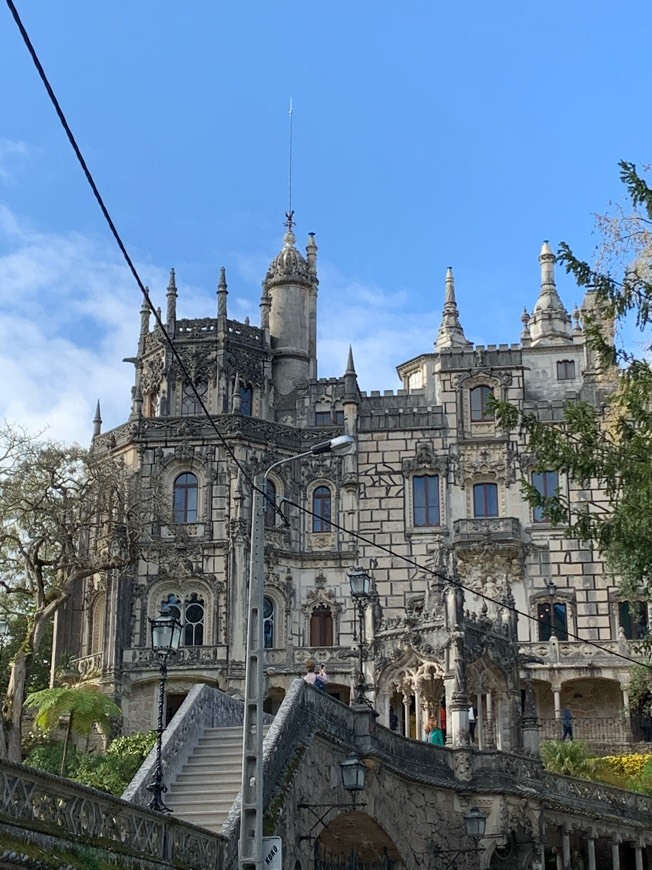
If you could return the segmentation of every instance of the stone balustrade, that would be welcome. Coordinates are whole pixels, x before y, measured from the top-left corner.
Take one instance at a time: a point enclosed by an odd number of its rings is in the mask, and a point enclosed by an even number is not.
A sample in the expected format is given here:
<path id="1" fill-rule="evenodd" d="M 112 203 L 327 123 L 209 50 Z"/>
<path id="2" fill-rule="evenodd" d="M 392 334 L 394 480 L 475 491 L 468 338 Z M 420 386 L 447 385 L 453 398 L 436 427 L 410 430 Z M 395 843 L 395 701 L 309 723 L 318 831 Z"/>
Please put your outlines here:
<path id="1" fill-rule="evenodd" d="M 223 867 L 225 842 L 222 837 L 184 822 L 174 817 L 155 812 L 65 779 L 5 761 L 0 761 L 0 816 L 5 829 L 20 831 L 21 837 L 47 842 L 49 837 L 65 843 L 83 844 L 122 856 L 120 866 L 140 868 L 150 870 L 172 867 L 189 869 Z"/>

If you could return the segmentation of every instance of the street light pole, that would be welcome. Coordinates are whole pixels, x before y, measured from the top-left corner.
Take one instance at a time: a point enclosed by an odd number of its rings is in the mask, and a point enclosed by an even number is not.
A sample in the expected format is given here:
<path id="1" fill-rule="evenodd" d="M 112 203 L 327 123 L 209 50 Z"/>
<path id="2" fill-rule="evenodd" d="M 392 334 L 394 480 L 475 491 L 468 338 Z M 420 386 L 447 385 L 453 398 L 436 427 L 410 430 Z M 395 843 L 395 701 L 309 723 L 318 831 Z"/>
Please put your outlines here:
<path id="1" fill-rule="evenodd" d="M 178 648 L 181 638 L 182 625 L 167 605 L 163 605 L 159 616 L 150 620 L 152 649 L 158 654 L 160 666 L 160 682 L 159 686 L 156 761 L 153 781 L 146 787 L 152 794 L 152 798 L 149 804 L 149 808 L 161 812 L 168 813 L 172 811 L 164 802 L 161 796 L 167 791 L 167 787 L 163 782 L 162 755 L 162 736 L 164 729 L 164 713 L 165 691 L 167 676 L 167 662 L 170 654 L 175 653 Z"/>
<path id="2" fill-rule="evenodd" d="M 351 594 L 356 606 L 358 623 L 358 673 L 353 702 L 353 706 L 371 706 L 366 694 L 366 683 L 364 671 L 365 631 L 365 609 L 370 596 L 371 579 L 364 569 L 357 567 L 348 572 Z M 355 621 L 354 623 L 354 640 L 355 638 Z"/>
<path id="3" fill-rule="evenodd" d="M 266 483 L 269 473 L 279 465 L 305 457 L 329 453 L 344 453 L 349 451 L 354 443 L 351 435 L 343 435 L 315 445 L 308 451 L 278 460 L 268 467 L 264 473 L 256 476 L 253 483 L 249 578 L 249 595 L 243 736 L 243 750 L 241 792 L 241 810 L 238 870 L 263 870 L 263 723 L 264 677 L 263 612 L 264 604 L 264 518 Z"/>

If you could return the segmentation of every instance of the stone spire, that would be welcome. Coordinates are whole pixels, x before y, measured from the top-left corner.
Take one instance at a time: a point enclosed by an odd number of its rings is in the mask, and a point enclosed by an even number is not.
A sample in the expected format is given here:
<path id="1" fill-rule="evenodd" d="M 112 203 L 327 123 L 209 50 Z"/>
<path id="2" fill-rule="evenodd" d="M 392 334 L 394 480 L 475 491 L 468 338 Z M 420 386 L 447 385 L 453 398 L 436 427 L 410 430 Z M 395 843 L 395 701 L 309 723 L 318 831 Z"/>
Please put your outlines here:
<path id="1" fill-rule="evenodd" d="M 529 323 L 532 345 L 566 343 L 572 341 L 571 326 L 571 319 L 558 294 L 556 286 L 554 270 L 555 256 L 547 239 L 542 246 L 539 260 L 541 267 L 541 292 Z"/>
<path id="2" fill-rule="evenodd" d="M 218 317 L 227 317 L 227 298 L 228 292 L 226 279 L 225 268 L 223 265 L 220 269 L 220 275 L 217 294 L 218 298 Z"/>
<path id="3" fill-rule="evenodd" d="M 356 372 L 353 358 L 352 347 L 349 346 L 348 356 L 346 370 L 344 374 L 344 390 L 343 403 L 348 403 L 353 402 L 357 404 L 360 398 Z"/>
<path id="4" fill-rule="evenodd" d="M 168 327 L 176 322 L 176 307 L 177 291 L 174 267 L 170 272 L 169 283 L 167 289 L 167 312 L 166 319 Z"/>
<path id="5" fill-rule="evenodd" d="M 465 348 L 471 346 L 470 342 L 466 339 L 460 321 L 458 308 L 456 302 L 453 272 L 449 265 L 446 276 L 446 293 L 442 321 L 435 345 L 435 350 L 439 351 L 445 348 Z"/>
<path id="6" fill-rule="evenodd" d="M 98 398 L 96 408 L 95 415 L 93 419 L 93 438 L 101 434 L 102 419 L 101 417 L 100 402 Z"/>

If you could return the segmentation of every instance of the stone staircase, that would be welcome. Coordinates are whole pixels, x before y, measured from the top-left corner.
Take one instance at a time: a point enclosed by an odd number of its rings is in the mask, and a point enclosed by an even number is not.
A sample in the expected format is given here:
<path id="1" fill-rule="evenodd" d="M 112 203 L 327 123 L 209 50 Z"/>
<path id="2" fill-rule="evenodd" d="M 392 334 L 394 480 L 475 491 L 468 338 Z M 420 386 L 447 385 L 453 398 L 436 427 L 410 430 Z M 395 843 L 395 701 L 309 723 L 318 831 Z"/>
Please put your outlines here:
<path id="1" fill-rule="evenodd" d="M 177 817 L 215 832 L 219 832 L 240 790 L 242 763 L 242 727 L 206 728 L 195 750 L 164 797 L 166 803 Z"/>

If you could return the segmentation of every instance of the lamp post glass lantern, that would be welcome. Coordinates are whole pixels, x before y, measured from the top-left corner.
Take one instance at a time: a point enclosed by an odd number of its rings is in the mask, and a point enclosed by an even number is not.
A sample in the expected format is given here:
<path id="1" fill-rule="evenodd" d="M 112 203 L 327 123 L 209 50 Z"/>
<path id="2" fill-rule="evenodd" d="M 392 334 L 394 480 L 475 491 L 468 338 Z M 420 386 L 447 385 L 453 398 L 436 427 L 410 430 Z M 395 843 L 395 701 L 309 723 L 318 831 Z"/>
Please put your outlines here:
<path id="1" fill-rule="evenodd" d="M 478 807 L 472 807 L 464 817 L 467 835 L 476 842 L 485 836 L 487 817 L 480 811 Z"/>
<path id="2" fill-rule="evenodd" d="M 168 605 L 164 604 L 159 615 L 154 618 L 149 618 L 151 634 L 151 648 L 159 656 L 160 676 L 158 706 L 156 761 L 154 779 L 147 788 L 153 795 L 148 807 L 161 812 L 171 812 L 162 799 L 162 795 L 167 791 L 167 786 L 163 782 L 162 757 L 162 738 L 164 726 L 165 689 L 167 677 L 167 662 L 170 655 L 176 653 L 181 640 L 182 625 Z"/>
<path id="3" fill-rule="evenodd" d="M 346 790 L 350 792 L 353 802 L 355 802 L 358 792 L 364 789 L 366 778 L 366 769 L 364 764 L 354 753 L 350 757 L 340 763 L 343 785 Z"/>
<path id="4" fill-rule="evenodd" d="M 351 595 L 355 603 L 357 612 L 358 630 L 357 638 L 358 642 L 358 672 L 353 704 L 358 705 L 370 706 L 370 702 L 366 696 L 366 685 L 364 672 L 365 634 L 365 608 L 370 597 L 371 579 L 368 573 L 359 566 L 348 572 Z M 354 621 L 354 640 L 356 640 L 356 630 Z"/>

